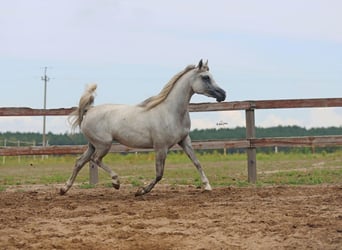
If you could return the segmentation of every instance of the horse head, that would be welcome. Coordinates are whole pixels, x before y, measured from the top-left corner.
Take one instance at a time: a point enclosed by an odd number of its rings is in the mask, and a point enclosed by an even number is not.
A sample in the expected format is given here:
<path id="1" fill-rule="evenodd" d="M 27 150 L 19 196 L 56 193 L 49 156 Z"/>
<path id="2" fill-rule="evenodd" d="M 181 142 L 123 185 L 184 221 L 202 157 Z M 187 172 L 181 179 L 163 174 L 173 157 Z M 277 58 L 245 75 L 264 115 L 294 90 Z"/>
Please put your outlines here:
<path id="1" fill-rule="evenodd" d="M 223 89 L 218 86 L 213 78 L 212 74 L 209 71 L 208 62 L 207 60 L 204 64 L 202 60 L 201 59 L 195 70 L 196 72 L 192 84 L 192 89 L 195 93 L 204 95 L 210 97 L 217 98 L 215 99 L 219 102 L 224 101 L 226 97 L 226 93 Z"/>

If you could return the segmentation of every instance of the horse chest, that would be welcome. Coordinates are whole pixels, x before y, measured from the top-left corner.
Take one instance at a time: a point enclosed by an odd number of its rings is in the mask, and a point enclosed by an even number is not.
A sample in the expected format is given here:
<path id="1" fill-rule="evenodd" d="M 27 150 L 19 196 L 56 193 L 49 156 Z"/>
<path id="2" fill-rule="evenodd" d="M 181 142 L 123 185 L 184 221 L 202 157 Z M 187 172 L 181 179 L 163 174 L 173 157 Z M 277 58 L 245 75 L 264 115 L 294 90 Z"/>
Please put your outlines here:
<path id="1" fill-rule="evenodd" d="M 190 129 L 190 122 L 185 122 L 182 120 L 169 119 L 165 119 L 158 122 L 157 122 L 152 130 L 152 139 L 154 143 L 158 142 L 162 142 L 162 141 L 169 146 L 171 146 L 177 143 L 185 137 L 189 133 Z"/>

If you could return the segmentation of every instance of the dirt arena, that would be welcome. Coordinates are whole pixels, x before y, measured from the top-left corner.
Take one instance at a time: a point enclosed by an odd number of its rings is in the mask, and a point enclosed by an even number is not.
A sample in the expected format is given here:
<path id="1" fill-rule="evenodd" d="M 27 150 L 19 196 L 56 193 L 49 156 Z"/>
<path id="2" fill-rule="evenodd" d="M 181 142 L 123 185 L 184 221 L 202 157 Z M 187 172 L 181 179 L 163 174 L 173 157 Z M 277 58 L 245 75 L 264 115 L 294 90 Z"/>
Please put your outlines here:
<path id="1" fill-rule="evenodd" d="M 195 187 L 181 186 L 167 186 L 159 185 L 149 194 L 143 197 L 134 197 L 135 188 L 125 186 L 119 191 L 103 187 L 88 189 L 72 188 L 66 196 L 57 195 L 57 187 L 44 186 L 19 187 L 0 192 L 0 249 L 189 249 L 193 250 L 198 249 L 342 249 L 342 186 L 263 187 L 235 188 L 237 187 L 216 188 L 211 192 L 203 192 Z"/>

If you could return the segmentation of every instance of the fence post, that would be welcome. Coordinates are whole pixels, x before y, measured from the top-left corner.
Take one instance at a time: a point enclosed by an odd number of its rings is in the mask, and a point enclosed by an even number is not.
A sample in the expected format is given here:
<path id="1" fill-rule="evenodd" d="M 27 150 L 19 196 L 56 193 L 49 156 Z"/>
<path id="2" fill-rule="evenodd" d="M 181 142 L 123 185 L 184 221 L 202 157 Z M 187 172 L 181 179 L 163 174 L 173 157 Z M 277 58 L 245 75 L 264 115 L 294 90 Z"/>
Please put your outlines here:
<path id="1" fill-rule="evenodd" d="M 91 160 L 89 163 L 89 181 L 90 185 L 96 185 L 98 182 L 98 168 L 96 164 L 94 164 Z"/>
<path id="2" fill-rule="evenodd" d="M 4 147 L 8 146 L 7 145 L 7 140 L 5 137 L 4 142 Z M 3 156 L 3 165 L 4 165 L 6 160 L 6 156 Z"/>
<path id="3" fill-rule="evenodd" d="M 252 146 L 251 143 L 251 139 L 255 138 L 255 116 L 254 109 L 247 109 L 246 112 L 246 138 L 249 142 L 249 146 L 247 149 L 248 172 L 248 182 L 255 184 L 257 179 L 256 160 L 256 147 Z"/>
<path id="4" fill-rule="evenodd" d="M 21 161 L 21 157 L 22 156 L 18 155 L 18 163 L 22 162 Z M 17 146 L 20 147 L 20 140 L 17 141 Z"/>

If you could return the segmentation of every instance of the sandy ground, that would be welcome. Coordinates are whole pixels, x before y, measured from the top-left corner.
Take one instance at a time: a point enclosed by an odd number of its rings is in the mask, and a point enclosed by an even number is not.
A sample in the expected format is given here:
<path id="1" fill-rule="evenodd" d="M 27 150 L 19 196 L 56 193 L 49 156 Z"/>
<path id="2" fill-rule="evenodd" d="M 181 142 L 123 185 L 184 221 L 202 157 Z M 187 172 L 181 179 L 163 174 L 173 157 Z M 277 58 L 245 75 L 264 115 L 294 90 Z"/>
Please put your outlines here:
<path id="1" fill-rule="evenodd" d="M 202 190 L 187 186 L 167 186 L 159 185 L 149 194 L 143 197 L 134 197 L 135 189 L 126 185 L 119 191 L 108 188 L 100 187 L 89 189 L 72 188 L 66 196 L 58 196 L 56 186 L 17 187 L 16 189 L 0 192 L 0 249 L 189 249 L 193 250 L 200 249 L 342 249 L 342 186 L 319 186 L 281 187 L 216 188 L 211 192 L 202 192 Z"/>

